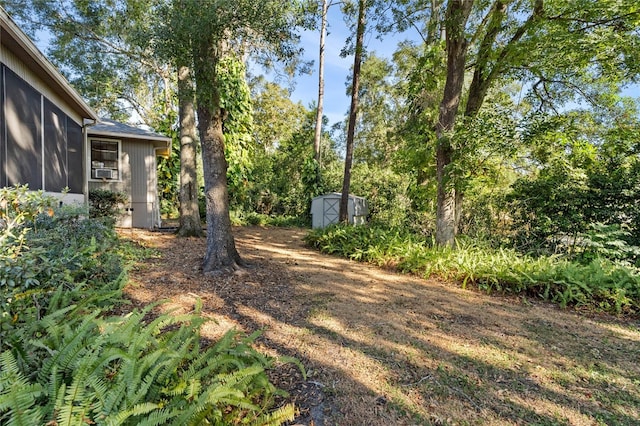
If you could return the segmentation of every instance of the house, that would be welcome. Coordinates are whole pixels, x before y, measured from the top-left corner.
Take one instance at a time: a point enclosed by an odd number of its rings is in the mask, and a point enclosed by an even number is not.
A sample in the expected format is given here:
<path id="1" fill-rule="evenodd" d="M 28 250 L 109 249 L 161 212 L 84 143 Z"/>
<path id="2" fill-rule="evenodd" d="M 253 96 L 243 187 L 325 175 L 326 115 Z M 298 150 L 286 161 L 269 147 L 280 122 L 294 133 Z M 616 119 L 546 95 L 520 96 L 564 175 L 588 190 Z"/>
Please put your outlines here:
<path id="1" fill-rule="evenodd" d="M 169 157 L 171 150 L 171 138 L 157 133 L 110 120 L 103 120 L 87 128 L 87 165 L 89 184 L 89 190 L 97 188 L 126 193 L 129 198 L 129 203 L 116 225 L 123 227 L 148 228 L 160 227 L 160 210 L 157 186 L 157 167 L 156 160 L 158 156 Z"/>
<path id="2" fill-rule="evenodd" d="M 129 203 L 125 208 L 126 213 L 119 225 L 148 228 L 159 225 L 156 165 L 156 155 L 169 155 L 172 139 L 159 134 L 99 118 L 54 66 L 50 63 L 29 38 L 0 6 L 0 187 L 27 184 L 31 190 L 41 190 L 59 197 L 62 203 L 87 203 L 89 189 L 99 187 L 121 191 L 128 195 Z"/>

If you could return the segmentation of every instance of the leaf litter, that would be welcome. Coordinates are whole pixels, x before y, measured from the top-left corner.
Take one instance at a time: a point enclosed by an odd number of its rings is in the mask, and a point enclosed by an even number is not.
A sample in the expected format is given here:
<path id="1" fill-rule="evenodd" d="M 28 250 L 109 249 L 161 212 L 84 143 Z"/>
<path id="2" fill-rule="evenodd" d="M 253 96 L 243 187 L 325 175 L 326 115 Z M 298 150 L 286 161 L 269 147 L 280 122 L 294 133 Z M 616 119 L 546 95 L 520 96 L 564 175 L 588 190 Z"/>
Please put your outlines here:
<path id="1" fill-rule="evenodd" d="M 237 273 L 212 277 L 203 275 L 200 266 L 205 249 L 205 239 L 179 238 L 171 233 L 136 230 L 121 231 L 121 235 L 160 253 L 139 263 L 131 271 L 126 293 L 135 306 L 165 300 L 157 309 L 182 313 L 193 311 L 197 298 L 203 302 L 203 315 L 211 319 L 202 329 L 203 337 L 214 341 L 232 327 L 249 333 L 262 329 L 256 348 L 271 356 L 294 356 L 306 367 L 306 380 L 294 364 L 280 363 L 270 374 L 274 384 L 290 394 L 276 403 L 295 402 L 301 412 L 293 425 L 347 425 L 489 424 L 494 425 L 545 424 L 591 425 L 610 424 L 640 424 L 640 324 L 611 317 L 592 317 L 533 300 L 494 296 L 461 289 L 458 284 L 435 279 L 423 279 L 315 252 L 304 244 L 305 229 L 240 227 L 234 229 L 237 248 L 250 267 Z"/>

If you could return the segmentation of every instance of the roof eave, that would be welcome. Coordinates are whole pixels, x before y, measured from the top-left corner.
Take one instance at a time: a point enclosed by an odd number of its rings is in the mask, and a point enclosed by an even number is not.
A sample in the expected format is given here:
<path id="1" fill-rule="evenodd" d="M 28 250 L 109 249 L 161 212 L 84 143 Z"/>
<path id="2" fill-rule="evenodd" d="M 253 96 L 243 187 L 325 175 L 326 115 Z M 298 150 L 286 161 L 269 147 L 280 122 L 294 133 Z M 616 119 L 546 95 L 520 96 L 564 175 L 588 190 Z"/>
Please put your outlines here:
<path id="1" fill-rule="evenodd" d="M 88 131 L 89 136 L 102 136 L 118 138 L 134 139 L 152 141 L 166 142 L 169 145 L 171 142 L 171 138 L 165 136 L 143 135 L 131 133 L 119 132 L 112 132 L 106 131 L 96 130 L 90 127 Z"/>

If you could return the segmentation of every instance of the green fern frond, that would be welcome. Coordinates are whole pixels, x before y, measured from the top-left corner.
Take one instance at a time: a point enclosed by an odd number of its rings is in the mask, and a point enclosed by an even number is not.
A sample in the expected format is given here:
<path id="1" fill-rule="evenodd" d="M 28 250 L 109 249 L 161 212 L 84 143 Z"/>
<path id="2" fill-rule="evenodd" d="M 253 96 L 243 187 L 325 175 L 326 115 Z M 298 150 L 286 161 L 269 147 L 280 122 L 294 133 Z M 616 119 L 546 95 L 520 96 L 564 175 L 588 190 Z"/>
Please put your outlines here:
<path id="1" fill-rule="evenodd" d="M 174 424 L 177 426 L 183 426 L 186 424 L 180 424 L 170 421 L 175 418 L 178 414 L 177 410 L 173 409 L 161 409 L 149 413 L 146 417 L 137 420 L 136 426 L 158 426 L 163 425 Z M 120 424 L 118 423 L 106 422 L 105 424 L 108 426 L 115 426 Z"/>
<path id="2" fill-rule="evenodd" d="M 218 375 L 217 378 L 220 382 L 224 384 L 233 386 L 241 383 L 245 384 L 253 379 L 257 376 L 264 373 L 264 368 L 259 365 L 255 364 L 246 368 L 227 374 Z"/>
<path id="3" fill-rule="evenodd" d="M 166 368 L 166 362 L 163 362 L 156 365 L 148 371 L 141 371 L 135 375 L 134 380 L 129 387 L 130 390 L 127 394 L 127 400 L 128 404 L 136 404 L 144 399 L 151 400 L 155 399 L 157 396 L 157 392 L 150 392 L 150 389 L 156 385 L 156 380 L 159 373 L 162 369 Z M 147 370 L 146 365 L 144 369 Z M 153 358 L 157 358 L 155 355 Z"/>
<path id="4" fill-rule="evenodd" d="M 53 356 L 44 362 L 38 376 L 38 381 L 43 382 L 48 379 L 52 366 L 58 366 L 60 372 L 66 371 L 80 357 L 86 352 L 86 341 L 95 338 L 95 331 L 96 327 L 95 318 L 98 313 L 95 313 L 85 318 L 77 328 L 64 327 L 63 334 L 61 342 L 57 342 L 60 346 L 56 348 L 52 347 L 55 352 Z"/>
<path id="5" fill-rule="evenodd" d="M 89 419 L 91 415 L 91 410 L 95 397 L 95 393 L 89 392 L 86 386 L 90 378 L 87 371 L 91 369 L 92 360 L 88 358 L 84 365 L 78 365 L 74 372 L 73 382 L 66 389 L 64 397 L 62 400 L 62 405 L 55 407 L 54 411 L 58 413 L 57 422 L 59 426 L 75 426 L 83 423 L 85 419 Z"/>
<path id="6" fill-rule="evenodd" d="M 297 410 L 293 404 L 289 404 L 275 410 L 273 412 L 264 414 L 260 416 L 251 423 L 252 426 L 279 426 L 286 422 L 290 422 L 294 420 L 297 414 Z"/>
<path id="7" fill-rule="evenodd" d="M 155 411 L 161 408 L 161 404 L 147 402 L 135 405 L 129 409 L 121 411 L 116 414 L 109 416 L 104 419 L 104 423 L 107 425 L 112 426 L 127 424 L 126 420 L 139 416 L 146 415 Z M 135 423 L 139 425 L 141 423 Z"/>
<path id="8" fill-rule="evenodd" d="M 43 417 L 42 410 L 35 403 L 36 399 L 40 397 L 43 393 L 42 386 L 38 383 L 33 384 L 29 382 L 19 369 L 18 362 L 10 351 L 5 351 L 0 356 L 0 423 L 14 426 L 29 426 L 39 424 Z"/>
<path id="9" fill-rule="evenodd" d="M 100 399 L 102 407 L 102 411 L 105 415 L 109 415 L 112 413 L 120 411 L 120 407 L 126 399 L 126 391 L 128 384 L 125 380 L 116 380 L 114 385 L 109 390 L 109 392 L 100 396 Z"/>

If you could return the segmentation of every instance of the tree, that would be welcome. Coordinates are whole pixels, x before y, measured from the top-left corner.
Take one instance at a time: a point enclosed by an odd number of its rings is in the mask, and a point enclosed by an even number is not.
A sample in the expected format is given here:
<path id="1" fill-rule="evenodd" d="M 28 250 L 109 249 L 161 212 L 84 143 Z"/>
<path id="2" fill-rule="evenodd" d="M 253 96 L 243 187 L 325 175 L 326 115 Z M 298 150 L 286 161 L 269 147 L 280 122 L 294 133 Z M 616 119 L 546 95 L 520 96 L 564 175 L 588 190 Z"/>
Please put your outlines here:
<path id="1" fill-rule="evenodd" d="M 442 93 L 438 118 L 435 124 L 438 193 L 437 208 L 436 241 L 442 245 L 453 245 L 462 192 L 458 190 L 452 164 L 457 150 L 450 143 L 460 117 L 474 117 L 480 110 L 489 90 L 501 82 L 516 77 L 531 87 L 531 100 L 537 100 L 541 108 L 547 108 L 581 98 L 589 102 L 599 102 L 597 94 L 609 90 L 614 86 L 637 75 L 640 70 L 636 45 L 640 37 L 635 30 L 640 14 L 634 2 L 560 1 L 549 3 L 538 0 L 496 0 L 492 2 L 475 2 L 471 0 L 448 0 L 444 19 L 447 60 L 446 80 Z M 466 71 L 473 70 L 473 77 L 468 91 L 463 90 Z M 458 114 L 459 105 L 465 105 L 464 114 Z"/>
<path id="2" fill-rule="evenodd" d="M 310 111 L 299 102 L 295 103 L 291 100 L 289 91 L 274 83 L 266 83 L 259 78 L 252 84 L 255 139 L 259 142 L 254 153 L 254 179 L 248 183 L 251 187 L 253 207 L 258 213 L 283 215 L 307 218 L 309 214 L 309 203 L 313 197 L 327 190 L 339 191 L 342 171 L 337 169 L 344 164 L 339 163 L 330 136 L 326 132 L 322 135 L 320 148 L 322 153 L 321 178 L 318 183 L 318 165 L 315 161 L 315 153 L 313 142 L 316 115 L 315 111 Z"/>
<path id="3" fill-rule="evenodd" d="M 179 110 L 180 140 L 180 219 L 178 235 L 183 237 L 190 236 L 200 237 L 203 235 L 200 217 L 198 199 L 199 189 L 197 175 L 197 140 L 196 115 L 194 101 L 194 90 L 190 66 L 183 65 L 178 68 L 178 88 Z"/>
<path id="4" fill-rule="evenodd" d="M 302 123 L 307 121 L 308 110 L 300 102 L 294 103 L 288 90 L 273 82 L 266 82 L 262 77 L 252 81 L 252 105 L 253 109 L 255 138 L 260 149 L 266 152 L 274 152 L 283 141 L 290 139 L 291 135 L 301 127 Z"/>
<path id="5" fill-rule="evenodd" d="M 90 1 L 73 0 L 65 2 L 46 0 L 12 1 L 5 5 L 29 20 L 25 25 L 36 30 L 43 30 L 52 36 L 47 51 L 51 59 L 99 114 L 119 120 L 128 119 L 134 111 L 148 126 L 156 128 L 174 111 L 172 71 L 171 65 L 155 55 L 150 42 L 151 29 L 154 21 L 153 10 L 154 0 Z"/>
<path id="6" fill-rule="evenodd" d="M 537 251 L 543 250 L 555 253 L 571 250 L 573 245 L 583 243 L 577 237 L 600 225 L 613 226 L 630 232 L 624 240 L 634 245 L 638 244 L 638 231 L 640 224 L 640 207 L 638 203 L 640 187 L 640 160 L 637 155 L 639 146 L 637 135 L 640 130 L 637 105 L 620 98 L 614 105 L 594 111 L 582 110 L 567 111 L 559 115 L 535 113 L 528 117 L 523 135 L 529 149 L 527 162 L 532 170 L 525 175 L 521 175 L 512 187 L 508 197 L 513 236 L 517 247 L 524 250 Z"/>
<path id="7" fill-rule="evenodd" d="M 351 170 L 353 158 L 353 152 L 356 124 L 358 109 L 358 103 L 360 75 L 364 47 L 365 18 L 367 6 L 366 0 L 358 0 L 358 13 L 356 33 L 356 39 L 353 70 L 353 75 L 351 85 L 351 100 L 347 135 L 344 174 L 341 198 L 339 212 L 339 220 L 342 222 L 348 222 L 348 203 L 350 187 Z"/>
<path id="8" fill-rule="evenodd" d="M 354 163 L 365 162 L 381 166 L 387 166 L 393 163 L 393 156 L 396 149 L 396 142 L 395 133 L 402 115 L 401 106 L 403 99 L 399 96 L 393 76 L 394 69 L 390 62 L 372 53 L 363 61 L 361 71 L 358 117 L 356 130 L 354 152 Z"/>
<path id="9" fill-rule="evenodd" d="M 447 67 L 446 81 L 439 109 L 439 115 L 435 130 L 437 139 L 436 156 L 437 202 L 436 225 L 436 242 L 442 245 L 454 246 L 454 239 L 456 199 L 455 190 L 450 179 L 446 176 L 445 169 L 451 162 L 453 152 L 449 140 L 455 124 L 463 86 L 468 42 L 465 38 L 465 29 L 473 4 L 473 0 L 449 0 L 445 19 L 446 37 Z"/>
<path id="10" fill-rule="evenodd" d="M 246 79 L 246 66 L 237 56 L 229 55 L 219 63 L 218 71 L 220 86 L 221 101 L 226 117 L 224 121 L 225 149 L 225 156 L 228 162 L 227 173 L 227 180 L 230 196 L 230 205 L 237 209 L 246 210 L 250 208 L 250 181 L 254 180 L 253 171 L 254 166 L 252 153 L 255 149 L 253 113 L 250 89 Z"/>
<path id="11" fill-rule="evenodd" d="M 292 31 L 298 24 L 295 3 L 272 1 L 256 2 L 248 0 L 237 1 L 225 0 L 213 3 L 190 0 L 175 0 L 168 11 L 170 19 L 165 19 L 161 29 L 166 43 L 179 55 L 184 54 L 183 60 L 193 65 L 199 131 L 202 149 L 206 205 L 207 237 L 207 247 L 203 263 L 203 271 L 207 273 L 236 269 L 243 264 L 235 246 L 229 215 L 229 198 L 227 182 L 227 161 L 225 157 L 225 145 L 224 122 L 227 117 L 222 95 L 219 66 L 222 60 L 238 52 L 242 54 L 246 48 L 270 49 L 283 59 L 294 57 L 295 52 L 294 45 L 297 40 Z"/>
<path id="12" fill-rule="evenodd" d="M 324 70 L 325 48 L 325 40 L 327 29 L 327 15 L 331 2 L 326 0 L 321 0 L 321 24 L 320 29 L 319 52 L 318 79 L 318 96 L 315 127 L 314 138 L 314 157 L 319 167 L 321 160 L 321 144 L 323 117 L 324 87 Z"/>

